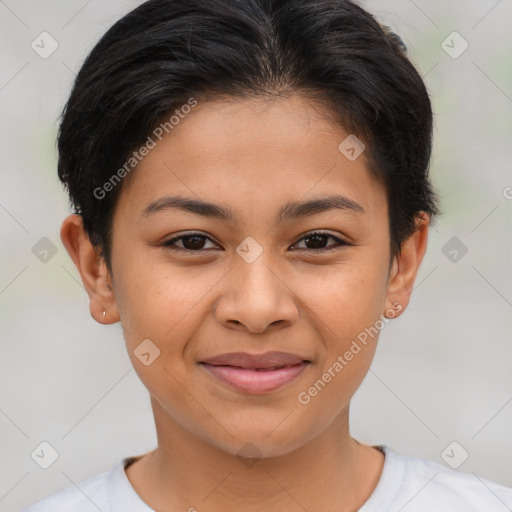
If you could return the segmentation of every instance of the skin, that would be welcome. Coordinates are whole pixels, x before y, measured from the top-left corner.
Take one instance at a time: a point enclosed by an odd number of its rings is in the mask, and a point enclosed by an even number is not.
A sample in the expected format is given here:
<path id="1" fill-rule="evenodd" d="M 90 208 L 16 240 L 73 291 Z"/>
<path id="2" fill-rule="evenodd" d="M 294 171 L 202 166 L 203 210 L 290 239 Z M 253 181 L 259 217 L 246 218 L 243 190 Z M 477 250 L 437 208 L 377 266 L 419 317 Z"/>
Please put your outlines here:
<path id="1" fill-rule="evenodd" d="M 307 391 L 350 346 L 359 334 L 399 304 L 395 317 L 405 311 L 427 243 L 429 216 L 420 213 L 416 231 L 403 245 L 399 255 L 391 259 L 389 245 L 388 208 L 384 186 L 370 174 L 365 154 L 350 162 L 337 147 L 349 134 L 331 122 L 308 99 L 295 95 L 274 100 L 244 99 L 201 102 L 145 157 L 124 185 L 114 216 L 111 275 L 85 233 L 79 215 L 69 215 L 62 224 L 61 238 L 80 273 L 90 298 L 90 314 L 100 323 L 121 322 L 132 364 L 150 393 L 159 445 L 125 470 L 134 489 L 149 506 L 160 512 L 195 509 L 199 511 L 358 510 L 376 487 L 385 460 L 381 452 L 352 438 L 349 431 L 349 403 L 370 367 L 379 335 L 375 336 L 306 406 L 298 401 L 299 392 Z M 297 353 L 311 362 L 298 378 L 275 391 L 253 396 L 239 391 L 215 379 L 197 362 L 225 352 L 244 351 L 259 353 L 269 350 Z M 233 209 L 234 221 L 209 218 L 176 209 L 163 211 L 141 220 L 141 212 L 149 203 L 166 195 L 182 195 Z M 336 209 L 276 224 L 276 214 L 285 203 L 335 195 L 343 195 L 363 206 L 365 213 Z M 133 353 L 143 339 L 149 339 L 162 351 L 147 367 Z M 176 243 L 192 249 L 187 252 L 164 247 L 162 243 L 193 229 L 210 238 Z M 235 250 L 250 235 L 264 251 L 251 263 L 246 262 Z M 259 452 L 252 465 L 244 464 L 236 454 L 245 455 L 249 441 Z M 316 243 L 303 237 L 315 229 L 329 232 Z M 332 235 L 353 244 L 338 246 Z"/>

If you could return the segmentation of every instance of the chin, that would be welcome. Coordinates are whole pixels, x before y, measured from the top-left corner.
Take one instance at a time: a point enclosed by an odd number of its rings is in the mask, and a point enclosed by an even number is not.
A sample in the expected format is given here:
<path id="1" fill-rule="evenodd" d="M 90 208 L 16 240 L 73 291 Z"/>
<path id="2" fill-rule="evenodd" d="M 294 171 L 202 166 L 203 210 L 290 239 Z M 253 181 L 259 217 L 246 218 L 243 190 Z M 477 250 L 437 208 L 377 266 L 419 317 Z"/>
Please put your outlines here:
<path id="1" fill-rule="evenodd" d="M 272 428 L 254 428 L 241 427 L 238 429 L 230 428 L 229 431 L 232 435 L 232 437 L 225 433 L 222 439 L 216 438 L 209 438 L 205 439 L 208 443 L 229 454 L 234 455 L 244 463 L 244 459 L 263 459 L 283 456 L 291 453 L 307 443 L 308 437 L 306 433 L 295 432 L 288 430 L 280 430 L 278 433 L 275 428 L 278 423 L 274 423 Z"/>

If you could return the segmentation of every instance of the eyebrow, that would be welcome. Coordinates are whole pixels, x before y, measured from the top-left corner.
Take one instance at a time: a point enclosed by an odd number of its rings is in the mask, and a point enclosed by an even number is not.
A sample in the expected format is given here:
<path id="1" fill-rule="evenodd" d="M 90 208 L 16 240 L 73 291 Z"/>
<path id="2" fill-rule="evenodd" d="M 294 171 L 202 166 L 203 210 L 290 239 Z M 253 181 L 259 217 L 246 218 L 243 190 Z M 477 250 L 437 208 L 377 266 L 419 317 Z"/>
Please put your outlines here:
<path id="1" fill-rule="evenodd" d="M 172 209 L 178 209 L 187 212 L 206 217 L 210 217 L 227 221 L 233 221 L 235 217 L 231 209 L 198 199 L 186 198 L 179 196 L 165 196 L 150 203 L 142 212 L 139 220 L 142 220 L 160 212 Z M 366 213 L 365 209 L 358 203 L 344 196 L 335 195 L 323 198 L 319 198 L 301 202 L 296 201 L 285 204 L 280 210 L 277 217 L 278 222 L 306 217 L 330 210 L 335 209 L 346 210 L 361 214 Z"/>

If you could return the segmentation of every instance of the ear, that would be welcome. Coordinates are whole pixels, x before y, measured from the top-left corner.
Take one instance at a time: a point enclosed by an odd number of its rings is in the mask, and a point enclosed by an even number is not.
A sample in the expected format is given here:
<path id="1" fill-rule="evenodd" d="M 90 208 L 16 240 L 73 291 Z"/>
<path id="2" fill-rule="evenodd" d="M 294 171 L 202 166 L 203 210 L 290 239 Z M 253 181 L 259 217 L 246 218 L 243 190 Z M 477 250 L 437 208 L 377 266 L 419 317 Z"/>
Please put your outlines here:
<path id="1" fill-rule="evenodd" d="M 113 285 L 104 260 L 101 256 L 98 249 L 92 245 L 87 234 L 84 229 L 81 215 L 71 214 L 63 221 L 60 232 L 62 242 L 78 270 L 90 300 L 90 314 L 97 322 L 105 324 L 116 323 L 119 319 Z"/>
<path id="2" fill-rule="evenodd" d="M 424 212 L 420 212 L 417 217 L 415 231 L 407 240 L 402 243 L 400 254 L 394 257 L 388 281 L 386 299 L 385 304 L 386 308 L 386 312 L 394 311 L 394 315 L 388 314 L 384 315 L 391 318 L 399 316 L 406 308 L 409 302 L 416 276 L 427 247 L 428 233 L 430 222 L 430 216 Z"/>

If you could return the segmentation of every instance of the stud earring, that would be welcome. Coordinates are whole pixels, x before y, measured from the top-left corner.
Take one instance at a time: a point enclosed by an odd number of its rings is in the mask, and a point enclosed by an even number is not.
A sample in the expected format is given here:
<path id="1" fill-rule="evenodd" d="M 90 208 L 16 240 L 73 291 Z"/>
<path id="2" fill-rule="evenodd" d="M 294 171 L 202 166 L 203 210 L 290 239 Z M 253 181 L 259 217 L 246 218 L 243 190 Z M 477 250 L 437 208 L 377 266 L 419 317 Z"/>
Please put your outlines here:
<path id="1" fill-rule="evenodd" d="M 105 321 L 106 316 L 106 312 L 104 309 L 103 314 L 103 321 Z"/>

